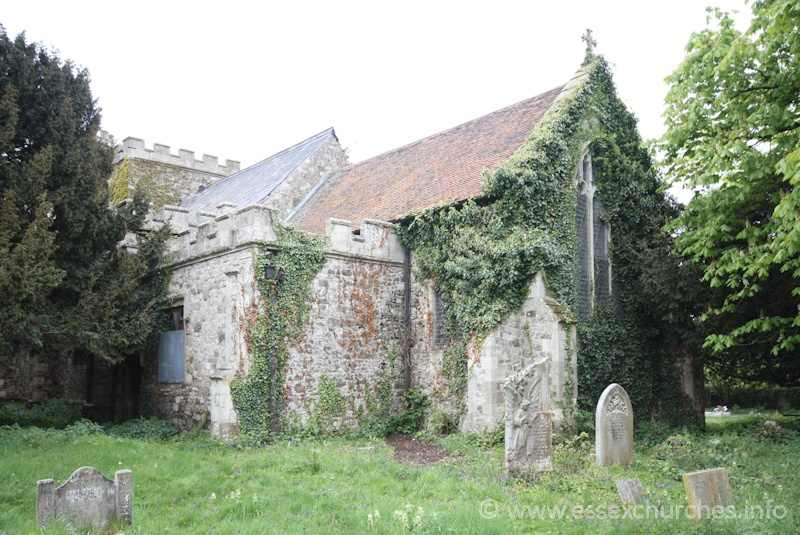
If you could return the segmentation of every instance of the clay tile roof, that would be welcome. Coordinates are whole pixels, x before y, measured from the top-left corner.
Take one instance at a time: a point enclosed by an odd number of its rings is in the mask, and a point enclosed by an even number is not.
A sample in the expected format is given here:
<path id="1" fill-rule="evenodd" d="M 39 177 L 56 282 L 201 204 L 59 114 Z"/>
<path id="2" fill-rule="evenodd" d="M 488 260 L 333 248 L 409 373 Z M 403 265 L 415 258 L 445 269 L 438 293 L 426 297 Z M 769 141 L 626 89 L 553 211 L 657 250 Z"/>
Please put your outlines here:
<path id="1" fill-rule="evenodd" d="M 286 220 L 297 228 L 324 235 L 327 219 L 332 217 L 352 221 L 354 228 L 359 228 L 363 219 L 394 221 L 413 211 L 418 211 L 440 203 L 456 202 L 481 195 L 482 171 L 504 161 L 518 149 L 559 95 L 563 85 L 550 91 L 421 140 L 354 165 L 329 173 Z"/>
<path id="2" fill-rule="evenodd" d="M 194 221 L 199 211 L 215 212 L 220 202 L 231 202 L 238 208 L 264 202 L 275 189 L 301 164 L 306 160 L 331 136 L 336 136 L 332 127 L 269 157 L 181 200 L 179 206 L 188 208 L 190 221 Z"/>

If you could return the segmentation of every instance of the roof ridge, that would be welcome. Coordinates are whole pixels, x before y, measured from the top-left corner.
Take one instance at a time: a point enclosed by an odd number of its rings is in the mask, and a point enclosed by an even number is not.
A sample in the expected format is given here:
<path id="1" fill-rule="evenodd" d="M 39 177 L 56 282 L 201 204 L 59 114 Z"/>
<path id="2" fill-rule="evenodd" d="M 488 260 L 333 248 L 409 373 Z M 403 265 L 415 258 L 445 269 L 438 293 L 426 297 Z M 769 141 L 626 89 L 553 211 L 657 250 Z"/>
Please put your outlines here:
<path id="1" fill-rule="evenodd" d="M 542 97 L 555 91 L 563 91 L 567 83 L 564 83 L 529 98 L 521 100 L 502 108 L 484 114 L 451 127 L 401 146 L 386 151 L 351 165 L 350 167 L 356 167 L 375 159 L 383 157 L 387 155 L 419 144 L 425 141 L 452 131 L 458 128 L 499 113 L 520 105 Z"/>
<path id="2" fill-rule="evenodd" d="M 328 128 L 277 152 L 241 170 L 237 173 L 232 174 L 225 178 L 226 179 L 237 174 L 245 171 L 260 164 L 268 161 L 275 157 L 293 149 L 310 141 L 315 138 L 320 137 L 324 134 L 332 134 L 338 140 L 333 127 L 328 127 Z M 222 182 L 222 180 L 216 183 Z"/>
<path id="3" fill-rule="evenodd" d="M 183 199 L 180 200 L 182 201 L 196 195 L 201 192 L 211 189 L 219 185 L 227 182 L 231 179 L 251 170 L 257 166 L 266 163 L 274 158 L 310 141 L 315 138 L 320 137 L 324 134 L 331 132 L 338 142 L 338 138 L 336 135 L 333 127 L 328 127 L 328 128 L 303 140 L 296 143 L 259 161 L 225 177 L 199 190 L 192 193 Z"/>
<path id="4" fill-rule="evenodd" d="M 333 127 L 329 127 L 231 175 L 186 196 L 179 201 L 178 205 L 190 208 L 190 219 L 194 217 L 194 213 L 202 206 L 222 200 L 239 203 L 241 199 L 258 193 L 259 198 L 268 196 L 295 170 L 322 146 L 331 135 L 338 141 Z M 220 196 L 228 196 L 224 200 Z"/>

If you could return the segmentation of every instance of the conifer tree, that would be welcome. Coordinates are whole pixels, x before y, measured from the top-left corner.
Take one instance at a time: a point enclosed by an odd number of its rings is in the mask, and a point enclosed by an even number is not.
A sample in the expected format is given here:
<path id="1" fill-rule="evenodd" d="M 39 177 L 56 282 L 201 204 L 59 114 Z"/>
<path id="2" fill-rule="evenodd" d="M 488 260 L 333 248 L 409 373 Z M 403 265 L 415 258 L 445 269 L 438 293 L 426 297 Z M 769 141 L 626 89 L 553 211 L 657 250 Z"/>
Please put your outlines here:
<path id="1" fill-rule="evenodd" d="M 26 43 L 24 33 L 11 40 L 0 25 L 0 243 L 0 347 L 41 347 L 48 340 L 85 350 L 109 362 L 119 362 L 147 339 L 158 316 L 163 280 L 155 271 L 165 238 L 159 234 L 153 235 L 136 254 L 130 254 L 118 245 L 129 229 L 137 228 L 146 209 L 140 200 L 121 210 L 110 210 L 107 180 L 112 170 L 112 149 L 99 139 L 100 111 L 91 93 L 89 73 L 37 44 Z"/>

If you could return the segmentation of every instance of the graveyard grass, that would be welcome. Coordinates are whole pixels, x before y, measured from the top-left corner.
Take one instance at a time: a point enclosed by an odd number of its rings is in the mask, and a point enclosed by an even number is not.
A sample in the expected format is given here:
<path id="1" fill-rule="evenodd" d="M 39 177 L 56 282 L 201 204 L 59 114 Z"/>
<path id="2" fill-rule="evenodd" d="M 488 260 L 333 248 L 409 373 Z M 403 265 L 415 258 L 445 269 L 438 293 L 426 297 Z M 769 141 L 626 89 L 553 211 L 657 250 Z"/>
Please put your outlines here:
<path id="1" fill-rule="evenodd" d="M 55 523 L 40 531 L 35 524 L 35 486 L 38 479 L 54 478 L 60 485 L 80 466 L 94 466 L 111 478 L 116 470 L 128 468 L 133 472 L 133 525 L 110 525 L 106 533 L 499 533 L 794 533 L 800 531 L 800 521 L 793 505 L 800 503 L 800 442 L 797 431 L 786 431 L 784 436 L 772 436 L 759 425 L 766 419 L 776 420 L 786 428 L 797 427 L 798 421 L 771 415 L 710 420 L 708 434 L 678 433 L 650 426 L 637 429 L 634 460 L 629 470 L 594 466 L 594 441 L 586 435 L 555 443 L 555 471 L 509 480 L 504 476 L 502 444 L 492 443 L 491 436 L 450 436 L 437 439 L 451 457 L 431 466 L 411 466 L 392 460 L 390 448 L 381 440 L 355 440 L 299 441 L 243 450 L 209 438 L 184 438 L 165 443 L 115 437 L 100 434 L 76 436 L 67 432 L 0 427 L 0 531 L 7 534 L 48 533 L 75 533 L 67 525 Z M 727 518 L 697 521 L 685 518 L 637 520 L 600 518 L 610 505 L 622 506 L 613 480 L 640 478 L 653 505 L 686 505 L 681 473 L 717 467 L 728 469 L 737 513 L 749 506 L 785 506 L 787 515 L 782 519 L 768 518 L 742 519 Z M 582 506 L 584 519 L 558 518 L 558 507 Z M 541 507 L 541 517 L 531 518 L 535 506 Z"/>

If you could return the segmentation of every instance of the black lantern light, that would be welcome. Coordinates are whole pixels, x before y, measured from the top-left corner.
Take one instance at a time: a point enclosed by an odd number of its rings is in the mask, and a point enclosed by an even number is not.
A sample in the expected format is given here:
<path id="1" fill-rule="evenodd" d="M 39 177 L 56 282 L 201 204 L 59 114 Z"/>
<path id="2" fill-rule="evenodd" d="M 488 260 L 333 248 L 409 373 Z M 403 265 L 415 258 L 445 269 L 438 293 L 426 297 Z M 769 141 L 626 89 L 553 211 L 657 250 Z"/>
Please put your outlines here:
<path id="1" fill-rule="evenodd" d="M 273 280 L 282 281 L 284 277 L 283 270 L 279 269 L 273 264 L 266 264 L 264 268 L 264 272 L 266 280 Z"/>

